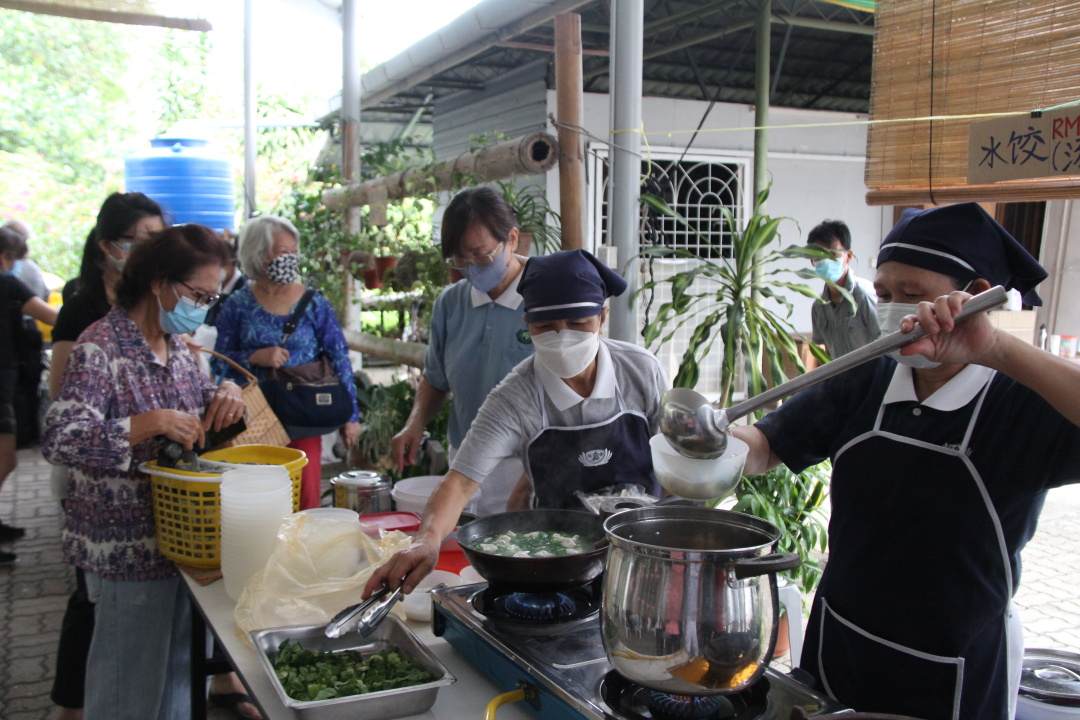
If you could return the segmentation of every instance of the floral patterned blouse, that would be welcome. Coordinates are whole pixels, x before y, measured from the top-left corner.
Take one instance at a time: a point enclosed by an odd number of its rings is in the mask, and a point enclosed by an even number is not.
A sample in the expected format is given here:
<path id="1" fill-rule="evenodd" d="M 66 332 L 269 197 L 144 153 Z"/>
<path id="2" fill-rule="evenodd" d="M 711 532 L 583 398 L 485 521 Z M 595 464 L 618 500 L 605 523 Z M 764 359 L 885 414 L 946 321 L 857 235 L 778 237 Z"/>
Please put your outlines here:
<path id="1" fill-rule="evenodd" d="M 130 446 L 131 417 L 154 409 L 173 409 L 200 415 L 217 390 L 214 385 L 200 370 L 196 359 L 178 337 L 168 336 L 168 359 L 164 364 L 155 356 L 136 324 L 119 308 L 114 308 L 103 318 L 86 329 L 71 353 L 59 397 L 49 408 L 41 451 L 51 463 L 71 468 L 63 534 L 63 551 L 69 563 L 110 580 L 154 580 L 176 575 L 176 566 L 161 555 L 157 548 L 150 479 L 138 470 L 141 463 L 155 458 L 162 442 L 159 437 Z"/>
<path id="2" fill-rule="evenodd" d="M 262 307 L 255 297 L 249 284 L 231 294 L 215 320 L 218 334 L 215 350 L 227 356 L 256 375 L 260 380 L 267 379 L 267 369 L 250 365 L 249 357 L 257 350 L 267 347 L 280 346 L 288 316 L 272 314 Z M 283 346 L 290 353 L 286 368 L 315 361 L 324 352 L 353 401 L 352 423 L 360 420 L 356 402 L 356 388 L 346 342 L 333 309 L 328 300 L 320 293 L 315 293 L 296 328 Z M 215 359 L 212 364 L 214 371 L 242 384 L 246 380 L 224 363 Z"/>

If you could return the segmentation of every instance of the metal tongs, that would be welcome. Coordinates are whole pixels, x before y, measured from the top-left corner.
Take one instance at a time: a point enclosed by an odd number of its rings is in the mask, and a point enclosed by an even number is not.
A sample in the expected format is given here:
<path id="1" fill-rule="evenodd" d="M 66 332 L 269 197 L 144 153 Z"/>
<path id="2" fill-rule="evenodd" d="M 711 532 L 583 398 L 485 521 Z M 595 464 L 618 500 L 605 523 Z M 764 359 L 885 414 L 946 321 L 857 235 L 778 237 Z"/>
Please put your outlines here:
<path id="1" fill-rule="evenodd" d="M 769 390 L 725 409 L 714 407 L 704 396 L 688 388 L 675 388 L 666 392 L 662 399 L 660 429 L 674 449 L 688 458 L 711 459 L 723 455 L 727 445 L 727 427 L 734 421 L 770 403 L 899 349 L 923 337 L 927 333 L 917 325 L 910 333 L 896 332 L 882 337 L 841 357 Z M 1000 307 L 1007 300 L 1005 288 L 996 286 L 970 298 L 955 317 L 956 321 Z"/>
<path id="2" fill-rule="evenodd" d="M 402 585 L 392 591 L 384 584 L 381 589 L 372 594 L 368 599 L 358 604 L 346 608 L 333 617 L 324 629 L 324 633 L 327 638 L 336 639 L 354 630 L 363 638 L 368 637 L 391 610 L 394 604 L 402 598 L 403 594 Z"/>

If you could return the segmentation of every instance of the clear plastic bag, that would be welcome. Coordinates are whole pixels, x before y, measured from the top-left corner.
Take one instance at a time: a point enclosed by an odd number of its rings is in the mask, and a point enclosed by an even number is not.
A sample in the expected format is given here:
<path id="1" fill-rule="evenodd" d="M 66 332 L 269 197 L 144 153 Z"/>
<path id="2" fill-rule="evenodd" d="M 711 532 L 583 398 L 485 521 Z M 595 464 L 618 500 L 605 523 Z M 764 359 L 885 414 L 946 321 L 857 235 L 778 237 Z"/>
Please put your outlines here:
<path id="1" fill-rule="evenodd" d="M 279 529 L 273 551 L 264 568 L 253 575 L 242 592 L 234 614 L 237 625 L 245 633 L 264 628 L 326 623 L 343 608 L 360 601 L 361 590 L 375 569 L 397 551 L 405 549 L 412 543 L 409 536 L 396 531 L 383 534 L 379 540 L 364 535 L 357 520 L 312 516 L 303 512 L 287 516 Z"/>

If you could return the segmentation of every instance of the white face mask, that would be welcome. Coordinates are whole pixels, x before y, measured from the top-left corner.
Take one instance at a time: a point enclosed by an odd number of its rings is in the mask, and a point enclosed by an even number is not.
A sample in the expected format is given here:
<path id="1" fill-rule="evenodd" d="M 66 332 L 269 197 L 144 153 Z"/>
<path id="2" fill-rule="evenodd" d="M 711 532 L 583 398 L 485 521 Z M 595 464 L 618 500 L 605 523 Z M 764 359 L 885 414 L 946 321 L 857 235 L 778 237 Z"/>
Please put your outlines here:
<path id="1" fill-rule="evenodd" d="M 878 322 L 883 335 L 899 331 L 902 319 L 907 316 L 917 314 L 917 304 L 903 303 L 879 303 L 877 307 Z M 901 355 L 899 351 L 893 351 L 888 355 L 900 363 L 918 369 L 928 369 L 938 367 L 941 363 L 933 361 L 922 355 Z"/>
<path id="2" fill-rule="evenodd" d="M 536 361 L 561 378 L 567 379 L 574 377 L 583 372 L 597 355 L 599 344 L 599 333 L 570 330 L 564 330 L 560 332 L 548 331 L 532 337 Z"/>

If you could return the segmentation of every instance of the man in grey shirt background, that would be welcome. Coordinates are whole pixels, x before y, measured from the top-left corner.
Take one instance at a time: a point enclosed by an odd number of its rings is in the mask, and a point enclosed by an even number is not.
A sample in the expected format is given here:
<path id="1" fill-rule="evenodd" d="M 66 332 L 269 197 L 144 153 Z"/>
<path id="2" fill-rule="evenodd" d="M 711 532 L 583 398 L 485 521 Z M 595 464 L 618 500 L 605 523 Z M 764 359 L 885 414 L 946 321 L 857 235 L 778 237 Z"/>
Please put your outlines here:
<path id="1" fill-rule="evenodd" d="M 851 265 L 854 255 L 851 249 L 851 233 L 844 222 L 836 220 L 825 220 L 811 230 L 807 238 L 808 245 L 830 250 L 834 256 L 814 262 L 815 273 L 826 282 L 822 295 L 812 306 L 813 343 L 824 344 L 832 358 L 836 358 L 872 341 L 880 335 L 876 306 L 876 294 L 870 281 L 857 277 Z M 854 305 L 840 293 L 837 287 L 846 289 L 854 301 Z"/>

